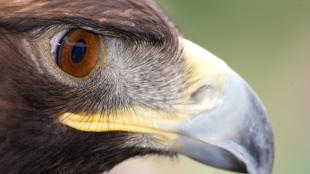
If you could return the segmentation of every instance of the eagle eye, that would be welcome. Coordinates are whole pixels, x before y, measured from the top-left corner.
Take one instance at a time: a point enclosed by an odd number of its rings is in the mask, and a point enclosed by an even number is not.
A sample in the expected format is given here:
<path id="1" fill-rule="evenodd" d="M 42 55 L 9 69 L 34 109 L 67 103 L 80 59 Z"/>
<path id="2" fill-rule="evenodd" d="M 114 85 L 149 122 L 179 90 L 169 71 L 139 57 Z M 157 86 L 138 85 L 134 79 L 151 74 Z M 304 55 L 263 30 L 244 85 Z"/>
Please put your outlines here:
<path id="1" fill-rule="evenodd" d="M 98 63 L 99 56 L 100 52 L 100 39 L 99 35 L 89 31 L 79 28 L 75 28 L 77 29 L 65 30 L 56 34 L 50 41 L 51 45 L 51 52 L 56 64 L 65 72 L 75 77 L 81 78 L 87 75 L 95 68 Z"/>

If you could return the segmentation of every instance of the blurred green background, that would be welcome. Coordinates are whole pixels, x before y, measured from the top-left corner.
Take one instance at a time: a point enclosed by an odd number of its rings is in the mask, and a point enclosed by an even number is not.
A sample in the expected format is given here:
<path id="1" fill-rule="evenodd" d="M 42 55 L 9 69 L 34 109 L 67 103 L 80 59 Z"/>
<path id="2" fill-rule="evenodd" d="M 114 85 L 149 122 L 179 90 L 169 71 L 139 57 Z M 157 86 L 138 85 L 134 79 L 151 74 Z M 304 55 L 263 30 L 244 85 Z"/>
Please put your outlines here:
<path id="1" fill-rule="evenodd" d="M 276 154 L 274 174 L 310 174 L 310 117 L 307 110 L 310 106 L 309 101 L 310 77 L 310 0 L 190 0 L 157 0 L 163 8 L 176 23 L 185 37 L 197 43 L 224 60 L 250 83 L 267 107 L 274 130 L 276 147 Z M 214 169 L 182 157 L 178 160 L 172 160 L 146 156 L 143 160 L 137 159 L 120 167 L 127 171 L 137 170 L 137 166 L 129 164 L 140 163 L 139 171 L 134 173 L 183 174 L 229 174 L 229 172 Z M 142 166 L 146 168 L 143 172 Z"/>

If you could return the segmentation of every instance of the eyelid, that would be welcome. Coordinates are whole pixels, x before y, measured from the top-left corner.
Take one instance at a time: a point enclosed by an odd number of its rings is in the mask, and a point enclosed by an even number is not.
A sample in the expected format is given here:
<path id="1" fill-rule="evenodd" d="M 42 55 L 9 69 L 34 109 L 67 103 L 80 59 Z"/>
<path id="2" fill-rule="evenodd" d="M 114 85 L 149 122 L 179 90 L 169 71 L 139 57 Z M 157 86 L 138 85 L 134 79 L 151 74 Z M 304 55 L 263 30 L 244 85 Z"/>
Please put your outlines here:
<path id="1" fill-rule="evenodd" d="M 60 32 L 59 32 L 52 37 L 50 41 L 50 51 L 51 55 L 55 56 L 57 52 L 58 46 L 61 45 L 61 41 L 66 34 L 69 30 L 70 29 L 66 29 L 64 30 Z"/>

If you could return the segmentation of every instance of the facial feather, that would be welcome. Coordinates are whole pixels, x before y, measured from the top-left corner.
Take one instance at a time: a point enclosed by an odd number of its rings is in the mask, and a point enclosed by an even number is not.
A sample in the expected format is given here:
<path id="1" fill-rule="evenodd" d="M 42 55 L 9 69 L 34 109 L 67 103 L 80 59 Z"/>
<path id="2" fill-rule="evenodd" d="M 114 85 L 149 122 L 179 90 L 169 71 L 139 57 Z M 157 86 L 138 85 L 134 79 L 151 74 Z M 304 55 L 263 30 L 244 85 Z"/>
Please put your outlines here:
<path id="1" fill-rule="evenodd" d="M 175 103 L 174 99 L 178 98 L 177 93 L 182 89 L 174 87 L 182 84 L 186 76 L 183 71 L 182 53 L 178 43 L 178 32 L 174 26 L 152 1 L 123 1 L 119 0 L 111 1 L 78 1 L 74 3 L 67 1 L 16 1 L 0 1 L 0 53 L 0 141 L 0 157 L 1 173 L 98 173 L 110 169 L 115 165 L 124 160 L 133 156 L 153 153 L 170 155 L 174 153 L 158 150 L 141 148 L 141 144 L 148 142 L 149 137 L 139 134 L 115 132 L 111 133 L 82 133 L 61 125 L 57 120 L 59 114 L 65 112 L 80 112 L 93 113 L 98 112 L 107 113 L 118 107 L 125 107 L 130 104 L 146 105 L 151 108 L 170 108 Z M 49 39 L 47 35 L 56 26 L 83 27 L 101 34 L 107 38 L 110 53 L 109 57 L 110 67 L 97 73 L 98 75 L 79 85 L 72 85 L 64 83 L 54 74 L 47 70 L 46 63 L 50 57 L 46 56 L 51 52 L 43 43 Z M 80 13 L 75 12 L 80 9 Z"/>

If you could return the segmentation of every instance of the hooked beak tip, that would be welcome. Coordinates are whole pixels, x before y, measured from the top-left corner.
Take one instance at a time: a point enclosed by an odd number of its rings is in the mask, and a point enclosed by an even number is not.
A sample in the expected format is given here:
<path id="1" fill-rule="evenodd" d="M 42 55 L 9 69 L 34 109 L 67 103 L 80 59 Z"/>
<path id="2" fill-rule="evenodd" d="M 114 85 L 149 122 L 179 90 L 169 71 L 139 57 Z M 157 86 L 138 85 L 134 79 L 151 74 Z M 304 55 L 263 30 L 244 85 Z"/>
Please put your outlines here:
<path id="1" fill-rule="evenodd" d="M 177 149 L 182 153 L 194 159 L 206 164 L 216 167 L 233 171 L 254 174 L 270 174 L 272 170 L 274 157 L 274 148 L 273 135 L 270 123 L 268 119 L 266 110 L 262 103 L 255 93 L 238 74 L 231 70 L 223 98 L 221 103 L 211 111 L 197 115 L 191 120 L 183 125 L 183 134 L 186 134 L 188 138 L 181 137 L 178 143 L 182 148 Z"/>

